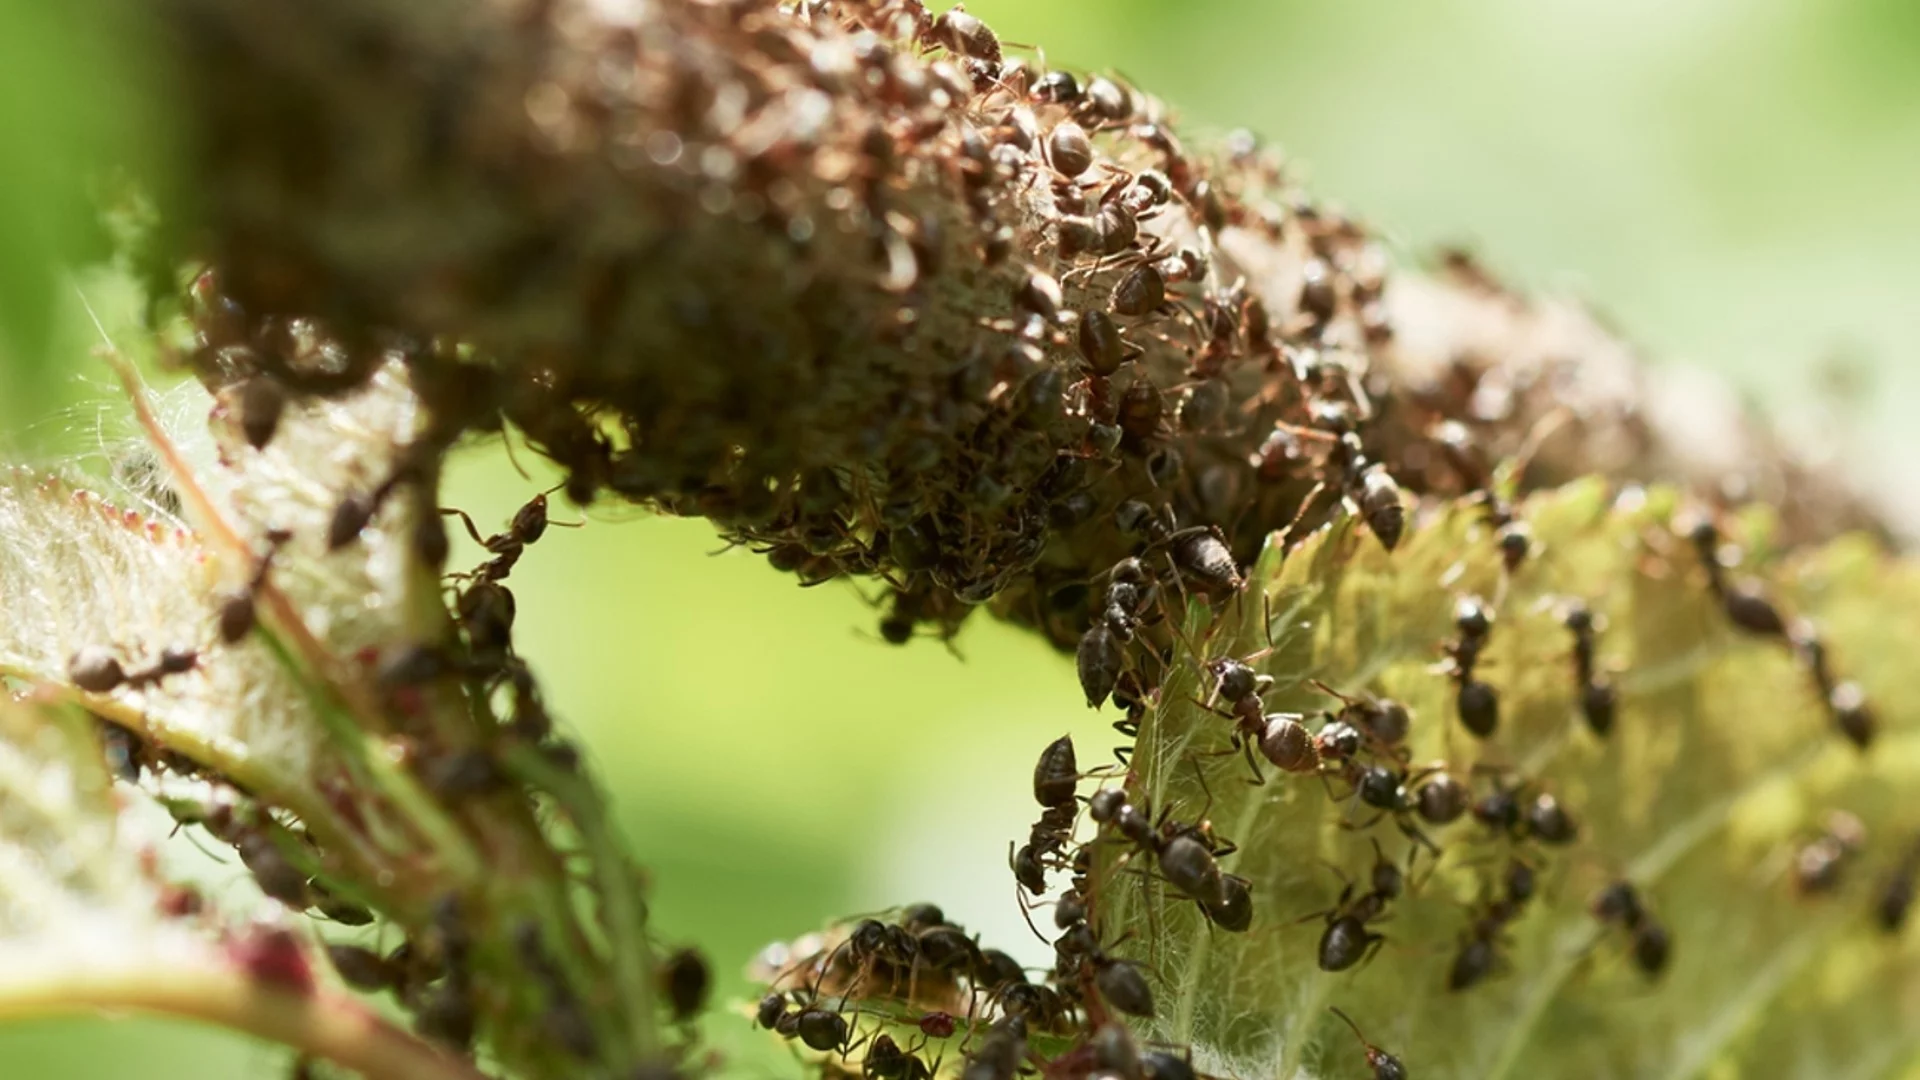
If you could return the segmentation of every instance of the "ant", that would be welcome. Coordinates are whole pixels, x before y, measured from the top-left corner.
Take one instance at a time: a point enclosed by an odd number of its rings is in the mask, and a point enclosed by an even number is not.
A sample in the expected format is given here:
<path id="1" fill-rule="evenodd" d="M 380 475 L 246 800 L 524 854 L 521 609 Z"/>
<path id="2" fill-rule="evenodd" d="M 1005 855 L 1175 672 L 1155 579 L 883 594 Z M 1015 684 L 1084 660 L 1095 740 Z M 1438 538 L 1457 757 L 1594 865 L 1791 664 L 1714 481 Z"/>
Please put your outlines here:
<path id="1" fill-rule="evenodd" d="M 1296 429 L 1288 425 L 1276 425 L 1276 433 L 1283 428 L 1297 436 L 1331 441 L 1321 480 L 1302 498 L 1299 508 L 1283 533 L 1282 548 L 1291 548 L 1311 515 L 1327 492 L 1335 492 L 1338 500 L 1363 519 L 1386 551 L 1393 552 L 1404 535 L 1407 514 L 1399 485 L 1383 464 L 1369 462 L 1359 436 L 1350 430 L 1335 434 L 1315 429 Z"/>
<path id="2" fill-rule="evenodd" d="M 1475 916 L 1460 940 L 1460 949 L 1449 969 L 1447 987 L 1449 991 L 1458 992 L 1468 989 L 1506 967 L 1506 962 L 1500 951 L 1504 929 L 1519 915 L 1519 907 L 1505 900 L 1497 900 L 1489 903 L 1483 912 Z"/>
<path id="3" fill-rule="evenodd" d="M 1329 1010 L 1341 1019 L 1353 1032 L 1363 1047 L 1368 1066 L 1373 1072 L 1375 1080 L 1406 1080 L 1407 1072 L 1398 1058 L 1369 1043 L 1355 1022 L 1344 1011 L 1330 1005 Z"/>
<path id="4" fill-rule="evenodd" d="M 1322 918 L 1326 925 L 1319 942 L 1317 954 L 1319 968 L 1328 972 L 1344 971 L 1370 958 L 1386 940 L 1385 936 L 1368 931 L 1367 925 L 1384 916 L 1389 898 L 1376 890 L 1354 897 L 1354 884 L 1349 881 L 1345 885 L 1334 907 L 1302 917 L 1298 922 L 1303 923 Z"/>
<path id="5" fill-rule="evenodd" d="M 1341 701 L 1343 706 L 1335 719 L 1354 726 L 1391 751 L 1404 743 L 1411 725 L 1411 714 L 1405 705 L 1393 699 L 1349 696 L 1318 680 L 1313 680 L 1311 684 L 1324 693 Z"/>
<path id="6" fill-rule="evenodd" d="M 1793 870 L 1796 888 L 1803 895 L 1829 893 L 1838 887 L 1846 864 L 1865 843 L 1865 827 L 1855 815 L 1839 811 L 1832 811 L 1827 816 L 1825 832 L 1797 851 L 1793 859 Z"/>
<path id="7" fill-rule="evenodd" d="M 1115 516 L 1116 525 L 1123 534 L 1145 534 L 1149 540 L 1148 549 L 1165 549 L 1169 561 L 1180 578 L 1195 580 L 1203 593 L 1211 595 L 1216 592 L 1237 593 L 1246 585 L 1224 536 L 1217 526 L 1207 525 L 1176 529 L 1159 520 L 1145 503 L 1130 499 L 1118 506 Z"/>
<path id="8" fill-rule="evenodd" d="M 1617 693 L 1611 680 L 1597 669 L 1595 654 L 1598 620 L 1589 608 L 1581 601 L 1574 601 L 1563 617 L 1564 626 L 1574 635 L 1575 645 L 1573 654 L 1577 687 L 1579 691 L 1582 714 L 1589 729 L 1598 737 L 1605 738 L 1612 729 L 1617 711 Z"/>
<path id="9" fill-rule="evenodd" d="M 1177 825 L 1167 820 L 1171 808 L 1163 809 L 1159 821 L 1149 823 L 1148 814 L 1131 802 L 1122 789 L 1107 788 L 1095 793 L 1089 802 L 1089 816 L 1101 826 L 1109 825 L 1142 853 L 1154 858 L 1164 878 L 1197 903 L 1212 923 L 1230 931 L 1244 930 L 1251 920 L 1250 894 L 1246 880 L 1222 872 L 1217 860 L 1237 851 L 1236 845 L 1217 840 L 1204 820 L 1198 825 Z"/>
<path id="10" fill-rule="evenodd" d="M 1494 617 L 1480 597 L 1462 597 L 1456 604 L 1455 622 L 1460 638 L 1445 647 L 1451 673 L 1457 684 L 1456 705 L 1460 722 L 1471 733 L 1480 738 L 1491 736 L 1499 722 L 1499 698 L 1496 690 L 1487 683 L 1474 678 L 1474 672 L 1491 632 Z"/>
<path id="11" fill-rule="evenodd" d="M 110 651 L 98 646 L 85 646 L 73 654 L 68 661 L 68 677 L 73 686 L 86 693 L 103 694 L 117 689 L 142 690 L 167 678 L 194 670 L 198 665 L 198 651 L 180 646 L 170 646 L 164 649 L 151 665 L 143 669 L 128 671 Z"/>
<path id="12" fill-rule="evenodd" d="M 1903 928 L 1914 900 L 1916 876 L 1920 876 L 1920 839 L 1916 839 L 1908 847 L 1901 860 L 1882 885 L 1875 906 L 1876 921 L 1884 932 L 1896 935 Z"/>
<path id="13" fill-rule="evenodd" d="M 234 644 L 248 635 L 256 625 L 255 600 L 269 573 L 272 560 L 282 546 L 292 538 L 288 530 L 274 529 L 266 532 L 267 550 L 258 560 L 247 582 L 239 589 L 223 597 L 219 603 L 217 618 L 218 635 L 223 643 Z"/>
<path id="14" fill-rule="evenodd" d="M 1701 519 L 1690 531 L 1689 537 L 1707 574 L 1709 591 L 1720 603 L 1725 614 L 1739 629 L 1759 637 L 1787 638 L 1787 626 L 1778 609 L 1750 582 L 1731 585 L 1726 581 L 1721 551 L 1721 537 L 1718 529 L 1711 520 Z"/>
<path id="15" fill-rule="evenodd" d="M 1618 924 L 1630 933 L 1633 963 L 1649 978 L 1657 978 L 1667 966 L 1671 951 L 1671 938 L 1664 926 L 1655 919 L 1632 884 L 1622 879 L 1607 885 L 1595 897 L 1590 906 L 1592 915 L 1604 925 Z"/>
<path id="16" fill-rule="evenodd" d="M 1836 681 L 1831 672 L 1824 643 L 1810 623 L 1803 619 L 1796 624 L 1791 635 L 1792 645 L 1805 661 L 1812 679 L 1836 729 L 1859 749 L 1864 750 L 1870 747 L 1878 726 L 1861 687 L 1853 681 Z"/>
<path id="17" fill-rule="evenodd" d="M 471 538 L 493 556 L 470 575 L 477 583 L 492 583 L 502 581 L 508 576 L 526 548 L 543 537 L 550 523 L 576 527 L 578 523 L 556 523 L 549 520 L 547 496 L 554 488 L 536 495 L 514 513 L 505 532 L 483 538 L 469 515 L 458 508 L 442 508 L 441 515 L 459 517 Z"/>

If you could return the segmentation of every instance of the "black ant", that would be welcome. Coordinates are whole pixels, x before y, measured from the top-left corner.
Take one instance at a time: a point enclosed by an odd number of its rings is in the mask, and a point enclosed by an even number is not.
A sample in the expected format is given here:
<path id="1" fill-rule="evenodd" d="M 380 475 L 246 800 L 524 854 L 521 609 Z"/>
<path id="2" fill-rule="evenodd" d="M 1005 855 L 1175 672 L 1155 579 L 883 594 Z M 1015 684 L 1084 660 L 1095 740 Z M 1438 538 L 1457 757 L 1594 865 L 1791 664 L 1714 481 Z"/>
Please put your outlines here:
<path id="1" fill-rule="evenodd" d="M 1882 930 L 1890 934 L 1898 934 L 1905 924 L 1915 896 L 1916 877 L 1920 875 L 1920 839 L 1916 839 L 1908 847 L 1902 858 L 1881 886 L 1875 905 L 1875 919 Z"/>
<path id="2" fill-rule="evenodd" d="M 1836 681 L 1831 671 L 1824 643 L 1810 623 L 1801 619 L 1792 630 L 1792 645 L 1802 658 L 1836 729 L 1860 750 L 1870 748 L 1878 726 L 1861 687 L 1853 681 Z"/>
<path id="3" fill-rule="evenodd" d="M 1010 855 L 1010 863 L 1021 887 L 1036 895 L 1045 891 L 1045 870 L 1058 852 L 1068 845 L 1077 810 L 1074 792 L 1079 776 L 1073 745 L 1069 736 L 1063 736 L 1045 747 L 1036 763 L 1033 779 L 1033 795 L 1043 809 L 1042 816 L 1031 829 L 1028 843 Z"/>
<path id="4" fill-rule="evenodd" d="M 1405 532 L 1406 512 L 1399 485 L 1383 465 L 1369 462 L 1359 436 L 1348 430 L 1335 435 L 1313 429 L 1295 429 L 1294 435 L 1331 440 L 1323 477 L 1302 499 L 1299 508 L 1283 533 L 1282 547 L 1291 548 L 1327 492 L 1335 492 L 1338 500 L 1360 516 L 1387 552 L 1395 550 Z"/>
<path id="5" fill-rule="evenodd" d="M 1671 954 L 1671 938 L 1664 926 L 1656 920 L 1633 885 L 1622 880 L 1609 884 L 1596 895 L 1590 906 L 1592 915 L 1605 926 L 1617 924 L 1630 933 L 1633 963 L 1649 978 L 1656 978 L 1665 970 Z"/>
<path id="6" fill-rule="evenodd" d="M 1726 581 L 1719 530 L 1710 520 L 1702 519 L 1690 530 L 1690 539 L 1707 574 L 1709 591 L 1720 601 L 1724 613 L 1737 628 L 1759 637 L 1787 638 L 1786 622 L 1776 607 L 1751 583 L 1730 584 Z"/>
<path id="7" fill-rule="evenodd" d="M 234 644 L 248 635 L 256 624 L 255 600 L 269 573 L 272 560 L 282 546 L 291 539 L 291 533 L 285 530 L 276 529 L 266 532 L 267 550 L 259 558 L 247 582 L 239 589 L 224 596 L 219 603 L 217 617 L 218 636 L 223 643 Z"/>
<path id="8" fill-rule="evenodd" d="M 1129 500 L 1116 508 L 1115 523 L 1123 534 L 1146 534 L 1149 550 L 1164 549 L 1173 568 L 1182 579 L 1195 581 L 1204 593 L 1237 593 L 1246 585 L 1224 536 L 1216 526 L 1199 526 L 1177 529 L 1159 520 L 1147 505 L 1137 500 Z"/>
<path id="9" fill-rule="evenodd" d="M 1577 688 L 1579 692 L 1582 714 L 1589 729 L 1597 736 L 1604 738 L 1612 730 L 1617 710 L 1617 693 L 1610 679 L 1598 670 L 1595 658 L 1597 619 L 1584 603 L 1575 601 L 1564 614 L 1564 625 L 1575 636 L 1574 660 Z"/>
<path id="10" fill-rule="evenodd" d="M 1381 746 L 1391 751 L 1403 744 L 1411 727 L 1411 714 L 1404 704 L 1387 698 L 1349 696 L 1318 680 L 1313 680 L 1311 685 L 1342 702 L 1342 708 L 1336 716 L 1337 720 L 1353 725 Z"/>
<path id="11" fill-rule="evenodd" d="M 1460 948 L 1449 968 L 1447 984 L 1448 990 L 1454 992 L 1465 991 L 1506 967 L 1506 962 L 1500 951 L 1503 933 L 1508 925 L 1519 913 L 1519 907 L 1505 900 L 1497 900 L 1489 903 L 1484 911 L 1475 916 L 1460 940 Z"/>
<path id="12" fill-rule="evenodd" d="M 1330 1011 L 1340 1018 L 1353 1032 L 1362 1045 L 1368 1065 L 1373 1072 L 1375 1080 L 1406 1080 L 1407 1072 L 1399 1059 L 1368 1042 L 1355 1022 L 1341 1009 L 1329 1006 Z"/>
<path id="13" fill-rule="evenodd" d="M 1158 822 L 1149 822 L 1148 813 L 1130 802 L 1122 789 L 1108 788 L 1095 793 L 1089 803 L 1089 815 L 1101 826 L 1110 826 L 1139 851 L 1154 858 L 1162 875 L 1184 894 L 1198 903 L 1211 922 L 1231 931 L 1244 930 L 1250 922 L 1251 910 L 1247 881 L 1222 872 L 1217 860 L 1238 850 L 1234 844 L 1217 841 L 1206 824 L 1180 825 L 1167 821 L 1170 808 L 1163 810 Z"/>
<path id="14" fill-rule="evenodd" d="M 1482 738 L 1490 736 L 1497 729 L 1499 718 L 1499 701 L 1497 691 L 1489 684 L 1474 678 L 1474 672 L 1491 632 L 1494 616 L 1479 597 L 1463 597 L 1456 604 L 1455 623 L 1460 635 L 1458 640 L 1445 646 L 1451 673 L 1457 683 L 1456 706 L 1461 723 L 1470 733 Z"/>
<path id="15" fill-rule="evenodd" d="M 1797 890 L 1804 895 L 1827 893 L 1839 887 L 1845 866 L 1865 843 L 1864 825 L 1852 814 L 1835 811 L 1828 814 L 1825 829 L 1821 835 L 1795 852 L 1793 860 L 1793 873 Z"/>
<path id="16" fill-rule="evenodd" d="M 1300 923 L 1323 919 L 1326 925 L 1319 942 L 1317 953 L 1319 967 L 1326 972 L 1344 971 L 1370 958 L 1386 940 L 1385 936 L 1368 930 L 1367 925 L 1385 915 L 1388 898 L 1373 890 L 1356 898 L 1354 885 L 1349 880 L 1344 887 L 1334 907 L 1302 917 Z"/>

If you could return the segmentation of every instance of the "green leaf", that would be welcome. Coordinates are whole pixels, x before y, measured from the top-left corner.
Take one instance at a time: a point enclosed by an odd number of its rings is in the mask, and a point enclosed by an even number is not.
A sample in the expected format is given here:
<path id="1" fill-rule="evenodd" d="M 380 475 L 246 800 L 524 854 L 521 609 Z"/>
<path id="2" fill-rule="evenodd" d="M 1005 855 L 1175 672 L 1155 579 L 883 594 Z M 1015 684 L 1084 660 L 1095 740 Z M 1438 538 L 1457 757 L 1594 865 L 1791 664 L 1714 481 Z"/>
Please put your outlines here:
<path id="1" fill-rule="evenodd" d="M 1839 678 L 1858 679 L 1879 711 L 1880 737 L 1864 755 L 1837 735 L 1802 663 L 1784 643 L 1741 635 L 1720 612 L 1687 538 L 1674 530 L 1675 494 L 1631 489 L 1616 498 L 1597 480 L 1531 498 L 1520 510 L 1537 538 L 1534 557 L 1506 576 L 1482 508 L 1456 504 L 1430 517 L 1392 554 L 1345 519 L 1284 558 L 1269 548 L 1243 598 L 1214 625 L 1196 608 L 1185 632 L 1195 651 L 1169 675 L 1133 758 L 1135 792 L 1184 821 L 1204 813 L 1239 849 L 1223 866 L 1253 881 L 1254 926 L 1238 936 L 1212 929 L 1166 885 L 1123 867 L 1119 845 L 1105 845 L 1097 886 L 1101 936 L 1160 975 L 1155 1037 L 1194 1048 L 1195 1062 L 1218 1074 L 1249 1076 L 1361 1076 L 1361 1047 L 1327 1008 L 1337 1005 L 1421 1078 L 1784 1076 L 1872 1075 L 1913 1059 L 1920 1030 L 1910 1017 L 1920 943 L 1884 934 L 1871 921 L 1872 900 L 1920 826 L 1904 794 L 1920 779 L 1919 684 L 1908 651 L 1920 635 L 1920 572 L 1856 539 L 1728 574 L 1761 576 L 1779 606 L 1818 625 Z M 1335 974 L 1318 969 L 1319 913 L 1337 902 L 1341 871 L 1364 886 L 1375 836 L 1403 866 L 1408 845 L 1387 821 L 1356 831 L 1375 814 L 1344 796 L 1347 784 L 1272 770 L 1264 787 L 1249 785 L 1246 762 L 1228 751 L 1232 722 L 1196 705 L 1213 687 L 1200 662 L 1269 649 L 1262 608 L 1272 614 L 1269 711 L 1311 712 L 1339 706 L 1307 681 L 1399 699 L 1413 710 L 1413 766 L 1440 761 L 1484 793 L 1494 777 L 1469 773 L 1475 764 L 1503 770 L 1557 796 L 1581 824 L 1578 842 L 1563 849 L 1496 839 L 1470 816 L 1445 827 L 1422 826 L 1446 851 L 1374 927 L 1389 939 L 1370 964 Z M 1463 992 L 1448 992 L 1447 974 L 1470 921 L 1515 853 L 1539 868 L 1539 892 L 1504 936 L 1505 971 Z M 1456 597 L 1487 597 L 1497 616 L 1479 674 L 1501 692 L 1500 728 L 1483 742 L 1458 725 L 1440 646 L 1452 637 Z M 1579 710 L 1563 605 L 1577 597 L 1605 619 L 1597 654 L 1620 688 L 1619 719 L 1606 740 L 1588 732 Z M 1649 982 L 1629 962 L 1627 936 L 1587 914 L 1592 894 L 1622 876 L 1635 883 L 1675 942 L 1664 977 Z M 1817 834 L 1827 809 L 1848 810 L 1866 823 L 1868 840 L 1833 895 L 1798 896 L 1790 876 L 1792 852 Z M 1764 520 L 1734 539 L 1759 539 Z"/>

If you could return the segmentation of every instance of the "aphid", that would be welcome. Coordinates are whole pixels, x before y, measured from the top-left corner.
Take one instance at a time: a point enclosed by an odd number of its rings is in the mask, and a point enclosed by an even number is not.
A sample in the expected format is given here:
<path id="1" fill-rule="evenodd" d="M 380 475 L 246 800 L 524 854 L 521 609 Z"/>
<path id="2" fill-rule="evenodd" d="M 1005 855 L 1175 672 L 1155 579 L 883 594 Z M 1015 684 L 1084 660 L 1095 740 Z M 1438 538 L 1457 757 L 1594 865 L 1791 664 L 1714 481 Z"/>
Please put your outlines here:
<path id="1" fill-rule="evenodd" d="M 1399 1059 L 1368 1042 L 1354 1021 L 1339 1008 L 1330 1006 L 1330 1011 L 1347 1024 L 1363 1047 L 1367 1063 L 1376 1080 L 1406 1080 L 1407 1072 Z"/>
<path id="2" fill-rule="evenodd" d="M 330 519 L 327 537 L 327 547 L 329 551 L 339 550 L 354 542 L 369 523 L 378 507 L 375 499 L 371 495 L 357 494 L 347 494 L 339 503 Z"/>
<path id="3" fill-rule="evenodd" d="M 674 1021 L 683 1023 L 692 1019 L 704 1008 L 711 984 L 711 974 L 705 959 L 696 949 L 682 948 L 667 957 L 656 973 L 664 999 L 668 1002 Z"/>
<path id="4" fill-rule="evenodd" d="M 330 944 L 325 947 L 330 960 L 346 985 L 363 992 L 374 993 L 399 987 L 403 977 L 402 971 L 388 959 L 366 948 L 343 944 Z"/>
<path id="5" fill-rule="evenodd" d="M 241 428 L 245 440 L 255 450 L 265 449 L 276 433 L 287 403 L 287 393 L 275 378 L 266 374 L 256 374 L 241 383 L 237 402 Z"/>

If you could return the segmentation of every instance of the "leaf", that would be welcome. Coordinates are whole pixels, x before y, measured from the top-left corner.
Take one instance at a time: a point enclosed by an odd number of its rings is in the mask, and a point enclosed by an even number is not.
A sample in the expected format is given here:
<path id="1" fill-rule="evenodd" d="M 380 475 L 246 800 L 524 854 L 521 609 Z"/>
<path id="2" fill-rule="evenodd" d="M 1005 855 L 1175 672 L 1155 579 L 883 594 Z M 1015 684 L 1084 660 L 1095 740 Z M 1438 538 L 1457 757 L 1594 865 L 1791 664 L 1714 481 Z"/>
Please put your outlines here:
<path id="1" fill-rule="evenodd" d="M 1861 681 L 1884 726 L 1866 755 L 1835 734 L 1802 663 L 1783 643 L 1740 635 L 1716 607 L 1688 540 L 1674 531 L 1675 494 L 1631 489 L 1614 499 L 1592 480 L 1530 499 L 1521 510 L 1537 539 L 1535 554 L 1508 580 L 1481 508 L 1459 504 L 1437 512 L 1390 556 L 1349 518 L 1318 534 L 1284 559 L 1270 546 L 1242 598 L 1212 627 L 1197 609 L 1186 630 L 1195 650 L 1167 678 L 1133 760 L 1138 793 L 1183 821 L 1204 813 L 1240 850 L 1222 865 L 1252 881 L 1256 918 L 1245 935 L 1212 930 L 1165 884 L 1121 869 L 1118 845 L 1102 845 L 1101 935 L 1160 974 L 1155 1038 L 1194 1046 L 1196 1063 L 1224 1076 L 1360 1076 L 1361 1048 L 1327 1008 L 1336 1005 L 1418 1076 L 1460 1078 L 1749 1075 L 1820 1077 L 1913 1060 L 1920 1035 L 1920 944 L 1881 933 L 1871 922 L 1871 900 L 1920 826 L 1910 801 L 1920 767 L 1911 643 L 1920 639 L 1920 569 L 1851 539 L 1730 574 L 1762 574 L 1778 604 L 1819 626 L 1839 677 Z M 1199 662 L 1266 649 L 1261 594 L 1273 618 L 1268 711 L 1310 712 L 1339 706 L 1307 682 L 1395 698 L 1413 709 L 1412 762 L 1444 762 L 1464 780 L 1474 764 L 1510 771 L 1558 797 L 1582 826 L 1577 844 L 1561 849 L 1496 840 L 1470 816 L 1430 832 L 1446 856 L 1375 928 L 1389 939 L 1371 964 L 1329 975 L 1315 961 L 1323 920 L 1299 921 L 1336 903 L 1343 873 L 1364 883 L 1375 837 L 1404 865 L 1407 844 L 1387 821 L 1358 832 L 1373 812 L 1341 800 L 1346 784 L 1275 772 L 1259 787 L 1227 744 L 1233 724 L 1194 703 L 1213 689 Z M 1507 971 L 1461 993 L 1446 990 L 1447 974 L 1476 905 L 1486 901 L 1511 853 L 1539 867 L 1539 893 L 1506 935 Z M 1500 729 L 1482 743 L 1459 726 L 1439 646 L 1452 636 L 1455 598 L 1474 593 L 1491 601 L 1497 617 L 1480 671 L 1501 693 Z M 1580 719 L 1563 604 L 1577 597 L 1606 619 L 1598 648 L 1602 668 L 1617 668 L 1620 713 L 1610 738 L 1597 739 Z M 1665 976 L 1650 984 L 1630 964 L 1625 933 L 1601 927 L 1586 910 L 1594 892 L 1622 876 L 1635 882 L 1675 942 Z M 1828 808 L 1849 810 L 1866 824 L 1868 840 L 1834 896 L 1798 897 L 1788 875 L 1792 851 L 1814 837 Z M 1737 539 L 1761 539 L 1767 523 L 1754 519 Z"/>

